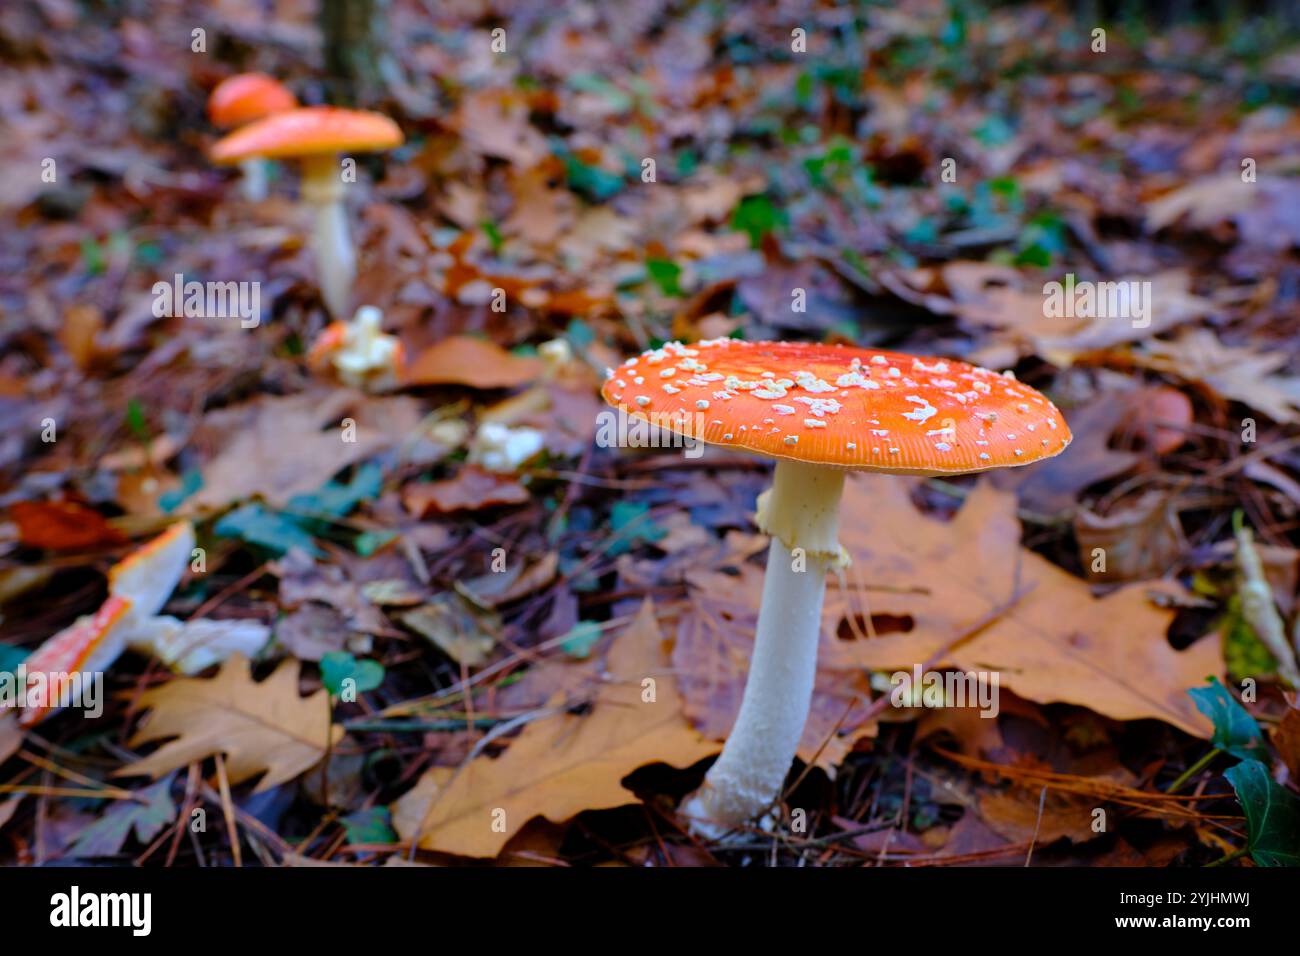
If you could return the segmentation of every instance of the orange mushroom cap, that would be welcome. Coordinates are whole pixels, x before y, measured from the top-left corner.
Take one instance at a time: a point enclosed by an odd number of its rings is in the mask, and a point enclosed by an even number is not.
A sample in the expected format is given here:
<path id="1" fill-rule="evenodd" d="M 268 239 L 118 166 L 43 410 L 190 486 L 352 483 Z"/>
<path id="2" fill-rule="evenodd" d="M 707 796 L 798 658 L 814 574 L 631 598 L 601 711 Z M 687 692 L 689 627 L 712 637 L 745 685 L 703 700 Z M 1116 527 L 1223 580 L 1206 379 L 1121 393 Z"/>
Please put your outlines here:
<path id="1" fill-rule="evenodd" d="M 629 416 L 704 442 L 779 458 L 850 469 L 922 475 L 956 474 L 1027 464 L 1057 455 L 1069 445 L 1072 435 L 1058 408 L 1041 393 L 1011 377 L 958 361 L 833 345 L 719 339 L 687 346 L 673 341 L 610 370 L 601 392 L 606 401 Z"/>
<path id="2" fill-rule="evenodd" d="M 314 105 L 271 114 L 238 129 L 218 141 L 212 148 L 211 157 L 216 163 L 237 163 L 250 158 L 289 158 L 357 151 L 380 151 L 400 145 L 404 140 L 402 132 L 392 120 L 380 113 Z"/>
<path id="3" fill-rule="evenodd" d="M 226 78 L 213 89 L 208 101 L 208 115 L 214 126 L 224 128 L 240 126 L 274 113 L 292 109 L 299 105 L 294 94 L 273 78 L 263 73 L 244 73 Z"/>

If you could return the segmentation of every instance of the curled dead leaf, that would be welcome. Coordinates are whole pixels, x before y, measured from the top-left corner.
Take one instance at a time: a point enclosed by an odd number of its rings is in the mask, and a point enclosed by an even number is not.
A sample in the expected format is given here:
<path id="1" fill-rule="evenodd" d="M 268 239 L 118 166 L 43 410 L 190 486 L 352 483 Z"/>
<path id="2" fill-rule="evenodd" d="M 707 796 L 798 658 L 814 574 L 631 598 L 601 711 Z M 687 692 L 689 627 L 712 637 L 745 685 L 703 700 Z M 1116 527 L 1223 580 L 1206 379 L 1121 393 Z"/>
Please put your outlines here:
<path id="1" fill-rule="evenodd" d="M 490 471 L 467 464 L 452 478 L 437 482 L 409 484 L 403 491 L 403 503 L 411 514 L 421 517 L 431 512 L 447 513 L 457 511 L 474 511 L 496 506 L 524 504 L 530 500 L 528 490 L 515 477 Z"/>
<path id="2" fill-rule="evenodd" d="M 534 358 L 514 355 L 492 342 L 468 336 L 452 336 L 439 342 L 420 353 L 409 365 L 404 380 L 408 385 L 463 385 L 479 389 L 513 388 L 534 380 L 541 372 L 541 362 Z"/>

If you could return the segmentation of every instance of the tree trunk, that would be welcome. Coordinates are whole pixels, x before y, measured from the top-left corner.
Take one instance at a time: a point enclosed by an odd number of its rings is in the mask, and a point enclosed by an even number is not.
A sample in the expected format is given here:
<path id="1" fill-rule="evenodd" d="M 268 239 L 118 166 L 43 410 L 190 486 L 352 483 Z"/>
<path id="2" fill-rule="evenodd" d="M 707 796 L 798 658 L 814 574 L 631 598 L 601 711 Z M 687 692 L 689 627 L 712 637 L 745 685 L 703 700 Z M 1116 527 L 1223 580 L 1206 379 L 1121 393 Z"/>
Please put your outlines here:
<path id="1" fill-rule="evenodd" d="M 322 35 L 327 94 L 332 103 L 349 106 L 374 106 L 385 96 L 385 59 L 389 57 L 388 36 L 388 0 L 320 0 L 319 19 Z"/>

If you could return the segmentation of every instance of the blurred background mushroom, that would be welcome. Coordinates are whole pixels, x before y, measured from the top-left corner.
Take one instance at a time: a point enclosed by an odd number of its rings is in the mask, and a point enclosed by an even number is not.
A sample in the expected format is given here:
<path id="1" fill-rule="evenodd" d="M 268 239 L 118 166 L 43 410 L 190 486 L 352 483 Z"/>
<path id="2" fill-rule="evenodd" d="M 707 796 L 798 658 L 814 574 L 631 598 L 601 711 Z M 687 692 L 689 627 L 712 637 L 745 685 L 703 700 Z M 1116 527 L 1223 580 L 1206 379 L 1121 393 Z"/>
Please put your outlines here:
<path id="1" fill-rule="evenodd" d="M 299 103 L 293 93 L 275 79 L 263 73 L 242 73 L 226 78 L 213 89 L 208 101 L 208 116 L 215 127 L 222 129 L 236 128 L 268 115 L 297 107 Z M 249 158 L 239 163 L 242 175 L 241 186 L 244 197 L 251 202 L 259 202 L 267 196 L 267 159 Z"/>
<path id="2" fill-rule="evenodd" d="M 253 158 L 299 159 L 302 163 L 301 197 L 313 212 L 311 244 L 316 260 L 322 297 L 332 317 L 343 318 L 349 314 L 352 286 L 357 272 L 356 253 L 348 228 L 343 199 L 345 178 L 339 159 L 342 153 L 381 151 L 400 145 L 404 138 L 396 124 L 386 116 L 373 112 L 319 106 L 300 108 L 276 113 L 236 130 L 212 146 L 212 159 L 219 163 L 240 163 Z"/>

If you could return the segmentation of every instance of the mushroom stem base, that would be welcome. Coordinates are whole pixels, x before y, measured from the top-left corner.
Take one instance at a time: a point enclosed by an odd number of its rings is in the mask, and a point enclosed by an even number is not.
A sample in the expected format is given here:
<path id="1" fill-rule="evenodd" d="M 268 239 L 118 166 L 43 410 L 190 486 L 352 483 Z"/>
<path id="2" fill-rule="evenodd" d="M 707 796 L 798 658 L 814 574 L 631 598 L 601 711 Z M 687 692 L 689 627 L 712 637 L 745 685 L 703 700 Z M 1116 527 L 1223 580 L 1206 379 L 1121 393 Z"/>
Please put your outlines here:
<path id="1" fill-rule="evenodd" d="M 772 538 L 753 653 L 740 711 L 721 755 L 710 770 L 701 788 L 686 798 L 680 810 L 696 833 L 714 839 L 761 814 L 778 796 L 796 752 L 808 714 L 814 682 L 826 573 L 835 560 L 812 550 L 797 558 L 779 537 Z M 841 483 L 836 483 L 829 507 L 836 510 Z"/>

